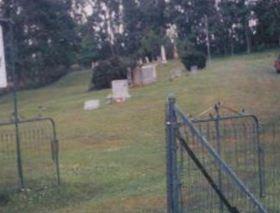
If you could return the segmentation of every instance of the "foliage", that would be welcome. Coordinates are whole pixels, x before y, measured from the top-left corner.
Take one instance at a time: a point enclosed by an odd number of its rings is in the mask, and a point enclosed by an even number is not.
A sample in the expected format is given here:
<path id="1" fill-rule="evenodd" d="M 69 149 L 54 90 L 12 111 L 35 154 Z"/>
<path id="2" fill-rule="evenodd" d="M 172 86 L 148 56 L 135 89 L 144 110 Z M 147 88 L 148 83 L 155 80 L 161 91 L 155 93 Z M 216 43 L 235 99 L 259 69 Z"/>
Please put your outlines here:
<path id="1" fill-rule="evenodd" d="M 202 53 L 198 51 L 193 51 L 195 52 L 188 52 L 184 55 L 181 56 L 181 60 L 185 67 L 190 71 L 192 66 L 197 66 L 199 70 L 205 68 L 206 64 L 206 56 Z"/>
<path id="2" fill-rule="evenodd" d="M 70 14 L 72 4 L 70 0 L 59 0 L 55 1 L 45 0 L 36 1 L 24 0 L 17 0 L 13 1 L 7 0 L 3 0 L 1 6 L 1 11 L 4 17 L 9 17 L 14 21 L 15 39 L 17 54 L 16 69 L 18 77 L 22 86 L 26 87 L 35 86 L 41 86 L 47 84 L 56 80 L 66 73 L 67 73 L 67 68 L 74 62 L 76 57 L 77 37 L 75 31 L 75 24 Z M 6 31 L 7 40 L 10 40 L 9 31 Z M 11 50 L 7 50 L 8 54 Z M 8 61 L 12 60 L 10 57 Z"/>
<path id="3" fill-rule="evenodd" d="M 192 65 L 193 66 L 197 66 L 199 70 L 205 68 L 206 64 L 206 58 L 205 54 L 200 51 L 198 51 L 193 43 L 188 40 L 184 40 L 182 41 L 178 41 L 178 45 L 179 55 L 182 63 L 183 63 L 187 70 L 191 70 Z"/>
<path id="4" fill-rule="evenodd" d="M 280 45 L 280 2 L 276 0 L 260 0 L 256 6 L 255 5 L 254 11 L 257 17 L 258 17 L 257 34 L 256 40 L 257 44 L 261 46 L 264 45 L 268 47 L 275 47 L 275 43 L 276 44 Z"/>
<path id="5" fill-rule="evenodd" d="M 166 26 L 167 22 L 165 13 L 166 5 L 165 0 L 142 0 L 138 2 L 129 0 L 123 0 L 123 6 L 124 10 L 123 12 L 124 34 L 124 53 L 131 55 L 131 54 L 143 57 L 143 56 L 147 56 L 151 58 L 154 58 L 160 54 L 160 45 L 165 43 L 164 42 Z"/>
<path id="6" fill-rule="evenodd" d="M 136 65 L 136 63 L 132 60 L 128 58 L 126 58 L 112 57 L 112 58 L 105 60 L 100 61 L 96 67 L 94 67 L 93 72 L 91 83 L 90 90 L 95 89 L 100 90 L 98 89 L 110 88 L 111 86 L 111 81 L 113 80 L 122 79 L 126 79 L 127 77 L 127 73 L 129 68 L 133 69 Z"/>

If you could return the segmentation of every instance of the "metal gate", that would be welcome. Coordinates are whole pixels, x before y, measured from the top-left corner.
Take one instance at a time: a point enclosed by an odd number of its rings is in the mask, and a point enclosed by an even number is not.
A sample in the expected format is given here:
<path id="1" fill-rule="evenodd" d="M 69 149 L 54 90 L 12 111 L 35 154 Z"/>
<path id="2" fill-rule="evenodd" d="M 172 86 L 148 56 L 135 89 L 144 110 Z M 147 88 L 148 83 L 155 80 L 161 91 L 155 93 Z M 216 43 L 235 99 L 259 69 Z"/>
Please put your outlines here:
<path id="1" fill-rule="evenodd" d="M 202 119 L 191 119 L 182 113 L 175 104 L 175 98 L 169 98 L 166 115 L 167 162 L 167 194 L 168 212 L 267 212 L 266 208 L 262 203 L 265 197 L 265 160 L 264 151 L 260 142 L 260 128 L 258 120 L 255 116 L 242 114 L 229 116 L 220 115 L 220 106 L 216 105 L 214 109 L 216 113 L 208 118 Z"/>
<path id="2" fill-rule="evenodd" d="M 43 188 L 52 184 L 60 184 L 59 161 L 59 146 L 56 134 L 55 122 L 50 118 L 37 118 L 39 119 L 23 120 L 18 122 L 18 133 L 15 129 L 15 122 L 0 123 L 0 128 L 0 187 L 1 191 L 9 191 L 15 189 L 38 189 Z"/>

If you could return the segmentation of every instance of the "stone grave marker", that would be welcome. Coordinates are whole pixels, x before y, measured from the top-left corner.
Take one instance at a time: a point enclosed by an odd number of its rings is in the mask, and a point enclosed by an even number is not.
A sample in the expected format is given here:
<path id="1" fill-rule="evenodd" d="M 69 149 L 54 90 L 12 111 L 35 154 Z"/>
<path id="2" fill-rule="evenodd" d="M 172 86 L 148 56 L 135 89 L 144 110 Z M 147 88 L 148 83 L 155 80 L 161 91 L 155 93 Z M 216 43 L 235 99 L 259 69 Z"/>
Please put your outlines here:
<path id="1" fill-rule="evenodd" d="M 150 61 L 148 57 L 146 55 L 145 60 L 145 61 L 147 64 L 151 62 Z"/>
<path id="2" fill-rule="evenodd" d="M 123 102 L 127 100 L 127 99 L 131 97 L 129 94 L 129 89 L 128 80 L 116 80 L 112 81 L 112 94 L 114 101 L 119 102 Z"/>
<path id="3" fill-rule="evenodd" d="M 162 44 L 161 47 L 161 63 L 166 64 L 167 62 L 166 51 L 164 46 Z"/>
<path id="4" fill-rule="evenodd" d="M 198 67 L 195 65 L 193 66 L 191 66 L 191 71 L 192 73 L 196 73 L 198 71 Z"/>
<path id="5" fill-rule="evenodd" d="M 182 69 L 178 68 L 174 69 L 173 68 L 170 72 L 170 80 L 174 80 L 173 79 L 181 77 L 182 73 Z"/>
<path id="6" fill-rule="evenodd" d="M 146 65 L 148 66 L 143 66 L 142 69 L 142 81 L 143 85 L 154 83 L 157 79 L 156 66 L 154 65 Z"/>
<path id="7" fill-rule="evenodd" d="M 88 111 L 93 110 L 100 108 L 100 100 L 88 100 L 90 101 L 86 101 L 84 104 L 84 110 Z"/>

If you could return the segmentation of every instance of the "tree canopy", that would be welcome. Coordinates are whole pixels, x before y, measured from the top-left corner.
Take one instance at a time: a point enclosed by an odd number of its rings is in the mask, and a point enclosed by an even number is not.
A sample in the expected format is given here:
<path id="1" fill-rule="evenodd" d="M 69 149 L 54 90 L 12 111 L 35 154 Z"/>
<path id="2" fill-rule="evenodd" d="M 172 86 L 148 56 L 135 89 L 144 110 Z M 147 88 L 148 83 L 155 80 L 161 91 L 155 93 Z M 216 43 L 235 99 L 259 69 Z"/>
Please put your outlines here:
<path id="1" fill-rule="evenodd" d="M 2 17 L 11 18 L 15 23 L 14 27 L 15 45 L 17 52 L 16 70 L 22 86 L 40 86 L 52 82 L 66 73 L 70 65 L 77 63 L 83 66 L 90 66 L 93 61 L 99 61 L 118 56 L 137 59 L 147 57 L 154 59 L 160 55 L 160 45 L 167 47 L 168 57 L 173 57 L 172 52 L 175 46 L 189 48 L 209 56 L 233 54 L 243 52 L 250 52 L 278 46 L 280 45 L 280 0 L 148 0 L 25 0 L 1 0 L 0 7 Z M 5 30 L 6 44 L 8 44 L 10 39 L 8 27 Z M 7 52 L 9 53 L 9 45 L 6 45 Z"/>

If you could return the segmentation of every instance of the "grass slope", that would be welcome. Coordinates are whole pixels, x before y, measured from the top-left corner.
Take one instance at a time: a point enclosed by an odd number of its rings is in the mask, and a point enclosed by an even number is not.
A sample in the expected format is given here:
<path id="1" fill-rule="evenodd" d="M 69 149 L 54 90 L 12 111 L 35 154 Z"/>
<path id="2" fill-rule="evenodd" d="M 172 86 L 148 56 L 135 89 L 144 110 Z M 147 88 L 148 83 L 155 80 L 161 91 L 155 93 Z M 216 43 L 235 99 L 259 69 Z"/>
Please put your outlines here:
<path id="1" fill-rule="evenodd" d="M 0 212 L 161 212 L 165 211 L 165 153 L 164 108 L 167 95 L 172 92 L 176 95 L 179 104 L 184 111 L 195 115 L 203 111 L 217 101 L 222 101 L 235 108 L 245 108 L 248 112 L 256 114 L 263 120 L 279 120 L 280 116 L 279 108 L 280 104 L 280 75 L 277 75 L 272 66 L 277 52 L 269 52 L 213 60 L 206 70 L 192 75 L 185 75 L 173 81 L 169 81 L 169 72 L 172 68 L 182 66 L 178 62 L 173 61 L 164 66 L 158 66 L 159 81 L 155 84 L 144 87 L 131 89 L 132 98 L 124 104 L 105 105 L 105 97 L 109 94 L 110 90 L 86 92 L 91 75 L 90 71 L 72 73 L 53 85 L 41 89 L 19 92 L 19 99 L 20 113 L 22 117 L 29 118 L 39 114 L 38 105 L 44 108 L 43 115 L 53 117 L 57 124 L 61 148 L 61 172 L 63 184 L 58 190 L 52 188 L 37 192 L 30 192 L 11 195 L 10 200 L 6 205 L 0 206 Z M 5 96 L 0 98 L 0 119 L 7 119 L 12 110 L 11 96 Z M 87 99 L 101 99 L 103 107 L 97 110 L 89 112 L 83 111 L 83 104 Z"/>

